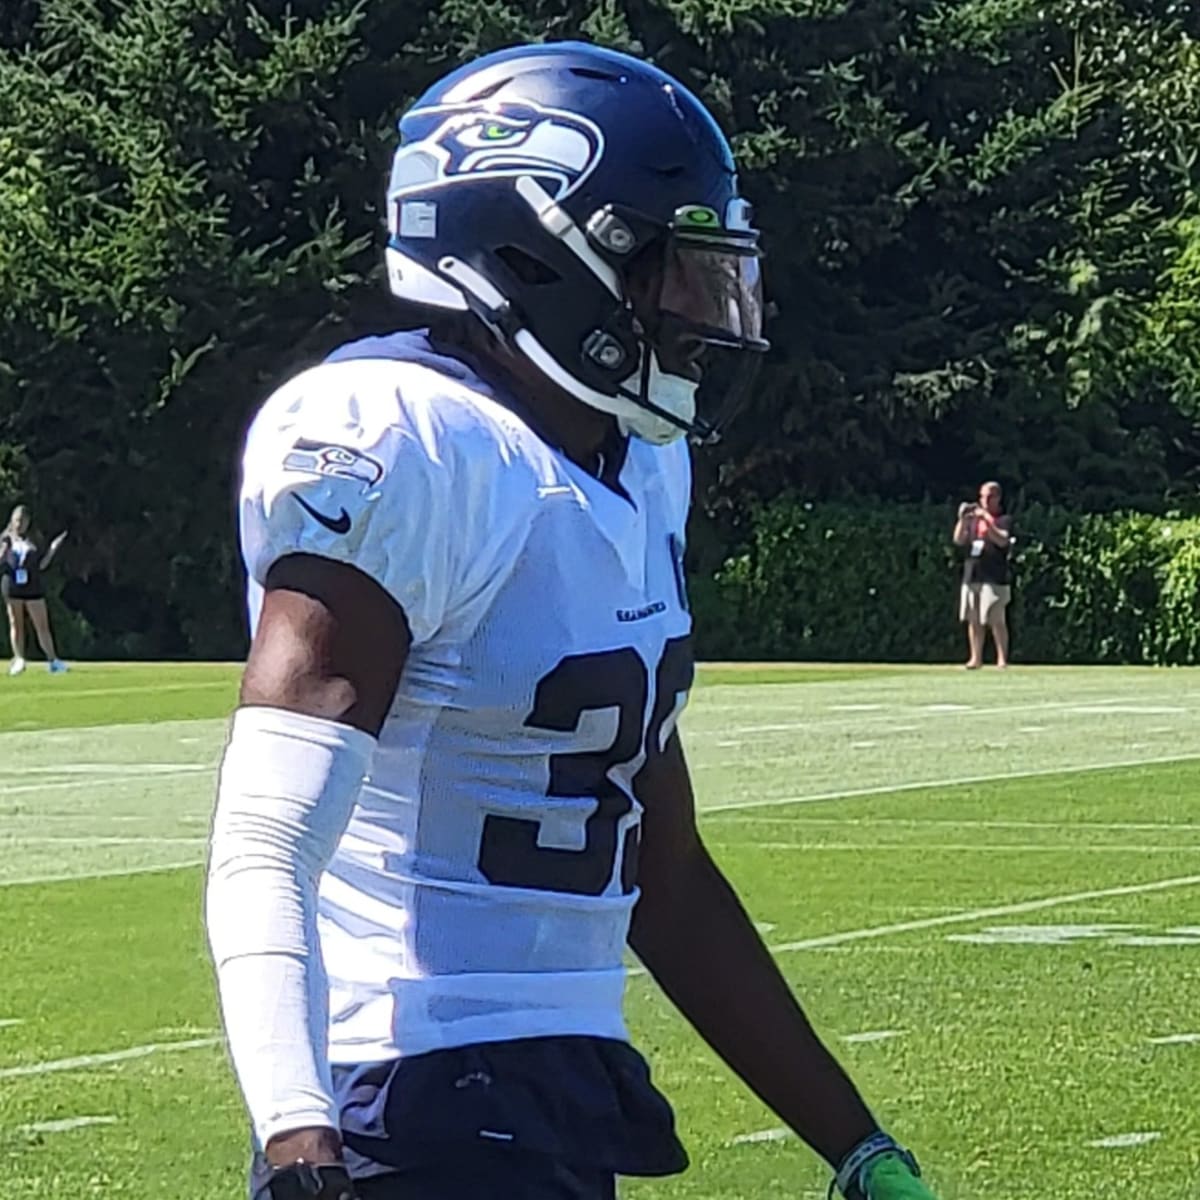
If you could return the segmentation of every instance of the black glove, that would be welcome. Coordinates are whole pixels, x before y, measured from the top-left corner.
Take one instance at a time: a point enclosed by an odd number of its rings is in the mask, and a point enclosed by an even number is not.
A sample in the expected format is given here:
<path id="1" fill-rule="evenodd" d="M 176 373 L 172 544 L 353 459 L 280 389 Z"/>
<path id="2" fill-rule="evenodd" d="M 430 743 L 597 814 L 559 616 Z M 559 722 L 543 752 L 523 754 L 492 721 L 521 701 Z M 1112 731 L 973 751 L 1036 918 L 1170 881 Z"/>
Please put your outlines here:
<path id="1" fill-rule="evenodd" d="M 256 1194 L 253 1200 L 356 1200 L 357 1195 L 347 1170 L 340 1164 L 317 1165 L 299 1162 L 276 1169 L 263 1187 Z"/>

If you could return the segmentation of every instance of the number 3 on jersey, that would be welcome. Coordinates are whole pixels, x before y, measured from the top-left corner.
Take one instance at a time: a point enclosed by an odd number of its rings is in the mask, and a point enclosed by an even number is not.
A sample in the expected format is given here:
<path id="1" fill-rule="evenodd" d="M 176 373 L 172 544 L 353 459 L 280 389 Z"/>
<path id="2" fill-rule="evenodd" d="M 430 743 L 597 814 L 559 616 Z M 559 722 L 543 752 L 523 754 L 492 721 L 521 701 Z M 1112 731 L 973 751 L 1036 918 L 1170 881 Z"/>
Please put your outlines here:
<path id="1" fill-rule="evenodd" d="M 594 797 L 597 806 L 585 824 L 585 845 L 579 850 L 538 846 L 540 822 L 491 814 L 484 819 L 478 868 L 491 884 L 600 896 L 610 884 L 616 866 L 619 822 L 633 809 L 633 796 L 609 776 L 613 768 L 633 763 L 644 752 L 648 760 L 662 752 L 664 726 L 675 711 L 679 696 L 691 687 L 693 671 L 689 637 L 667 640 L 655 673 L 654 705 L 645 726 L 649 678 L 642 657 L 631 647 L 566 657 L 538 683 L 526 727 L 562 732 L 576 732 L 584 712 L 615 708 L 618 728 L 610 745 L 603 749 L 561 753 L 549 756 L 548 797 Z M 632 892 L 636 879 L 638 825 L 626 829 L 622 857 L 621 882 L 623 892 Z"/>

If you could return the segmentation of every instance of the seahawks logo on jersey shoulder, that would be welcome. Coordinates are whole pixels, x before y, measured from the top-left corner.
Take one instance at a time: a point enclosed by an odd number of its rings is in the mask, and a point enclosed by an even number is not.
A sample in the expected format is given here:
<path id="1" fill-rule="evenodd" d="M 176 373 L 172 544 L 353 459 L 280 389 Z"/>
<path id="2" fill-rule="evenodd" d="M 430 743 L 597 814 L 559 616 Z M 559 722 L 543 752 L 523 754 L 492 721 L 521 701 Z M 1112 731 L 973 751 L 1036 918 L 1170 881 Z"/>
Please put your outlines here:
<path id="1" fill-rule="evenodd" d="M 286 470 L 357 481 L 362 483 L 365 489 L 378 483 L 384 474 L 383 464 L 377 459 L 351 447 L 300 438 L 296 441 L 284 459 L 283 465 Z"/>
<path id="2" fill-rule="evenodd" d="M 406 117 L 406 131 L 416 126 L 417 133 L 396 153 L 389 193 L 393 200 L 443 181 L 474 175 L 532 176 L 558 201 L 576 189 L 599 161 L 603 150 L 603 136 L 598 126 L 582 116 L 529 103 L 473 103 L 461 105 L 440 105 L 416 111 Z"/>

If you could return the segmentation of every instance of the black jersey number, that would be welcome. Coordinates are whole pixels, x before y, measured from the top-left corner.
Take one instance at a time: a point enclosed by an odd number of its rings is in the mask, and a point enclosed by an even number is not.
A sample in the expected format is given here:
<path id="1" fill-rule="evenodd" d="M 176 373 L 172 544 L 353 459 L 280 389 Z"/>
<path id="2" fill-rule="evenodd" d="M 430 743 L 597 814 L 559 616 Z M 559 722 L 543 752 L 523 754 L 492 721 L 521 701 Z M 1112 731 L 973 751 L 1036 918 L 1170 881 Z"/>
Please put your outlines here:
<path id="1" fill-rule="evenodd" d="M 489 814 L 484 820 L 479 859 L 481 872 L 492 884 L 599 896 L 609 885 L 615 868 L 619 822 L 633 807 L 632 795 L 610 778 L 612 768 L 635 761 L 645 746 L 648 756 L 659 752 L 663 724 L 675 709 L 678 695 L 690 686 L 692 668 L 687 637 L 669 640 L 657 669 L 655 702 L 649 723 L 644 729 L 648 683 L 646 666 L 637 651 L 627 648 L 566 657 L 539 682 L 525 726 L 563 732 L 576 731 L 585 711 L 615 710 L 618 724 L 611 744 L 603 749 L 550 755 L 547 796 L 594 798 L 598 805 L 585 824 L 585 842 L 581 850 L 539 846 L 540 822 Z M 624 892 L 632 891 L 636 880 L 637 826 L 626 831 L 621 875 Z"/>

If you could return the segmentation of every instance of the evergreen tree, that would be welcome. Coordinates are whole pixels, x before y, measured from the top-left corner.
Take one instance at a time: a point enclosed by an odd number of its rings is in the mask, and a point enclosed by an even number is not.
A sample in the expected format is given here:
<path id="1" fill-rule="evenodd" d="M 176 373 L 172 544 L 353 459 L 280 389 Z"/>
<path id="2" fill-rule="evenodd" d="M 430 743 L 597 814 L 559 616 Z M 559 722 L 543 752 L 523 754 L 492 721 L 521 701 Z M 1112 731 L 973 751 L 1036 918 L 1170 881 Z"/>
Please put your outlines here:
<path id="1" fill-rule="evenodd" d="M 753 405 L 700 465 L 701 514 L 693 534 L 700 569 L 724 559 L 756 502 L 789 487 L 814 498 L 907 499 L 961 497 L 984 475 L 998 474 L 1028 498 L 1090 508 L 1192 506 L 1200 455 L 1197 164 L 1200 14 L 1178 0 L 607 0 L 12 0 L 0 17 L 0 498 L 25 498 L 51 523 L 71 523 L 71 582 L 59 623 L 72 652 L 221 655 L 242 647 L 239 571 L 233 537 L 238 441 L 249 414 L 276 382 L 342 340 L 401 320 L 381 281 L 381 192 L 399 113 L 431 80 L 470 56 L 525 39 L 584 37 L 650 57 L 694 87 L 732 134 L 768 245 L 767 281 L 779 311 Z"/>

